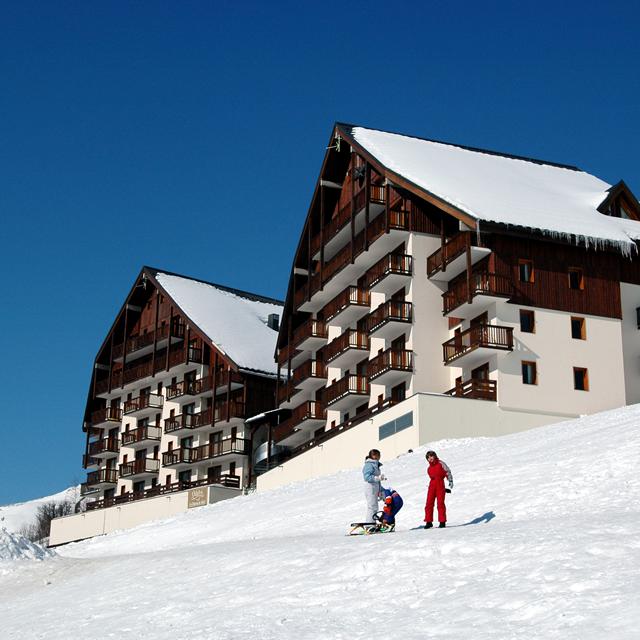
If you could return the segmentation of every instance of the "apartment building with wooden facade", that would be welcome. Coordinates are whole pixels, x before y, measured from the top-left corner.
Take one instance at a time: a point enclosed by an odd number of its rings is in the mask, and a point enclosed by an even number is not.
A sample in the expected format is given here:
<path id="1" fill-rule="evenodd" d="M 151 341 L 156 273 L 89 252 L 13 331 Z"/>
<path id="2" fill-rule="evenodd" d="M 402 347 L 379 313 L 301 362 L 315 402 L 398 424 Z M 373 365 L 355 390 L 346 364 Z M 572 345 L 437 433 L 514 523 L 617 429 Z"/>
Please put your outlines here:
<path id="1" fill-rule="evenodd" d="M 284 417 L 274 431 L 274 445 L 287 448 L 290 456 L 301 454 L 365 421 L 374 424 L 356 456 L 378 443 L 387 424 L 387 411 L 420 394 L 438 403 L 448 397 L 445 414 L 438 413 L 438 434 L 491 435 L 493 421 L 503 421 L 502 433 L 640 401 L 640 261 L 636 252 L 640 231 L 640 205 L 623 181 L 612 186 L 578 168 L 338 123 L 333 129 L 292 265 L 276 353 L 279 370 L 286 379 L 278 385 L 278 401 Z M 470 412 L 471 402 L 492 403 L 492 413 Z M 426 430 L 421 440 L 432 440 L 433 431 Z M 430 422 L 426 408 L 420 420 Z"/>
<path id="2" fill-rule="evenodd" d="M 103 508 L 201 486 L 242 489 L 251 479 L 252 440 L 244 419 L 275 406 L 276 370 L 273 355 L 282 303 L 276 300 L 146 267 L 141 271 L 96 356 L 83 424 L 87 440 L 83 463 L 88 472 L 82 491 L 88 498 L 88 510 Z"/>

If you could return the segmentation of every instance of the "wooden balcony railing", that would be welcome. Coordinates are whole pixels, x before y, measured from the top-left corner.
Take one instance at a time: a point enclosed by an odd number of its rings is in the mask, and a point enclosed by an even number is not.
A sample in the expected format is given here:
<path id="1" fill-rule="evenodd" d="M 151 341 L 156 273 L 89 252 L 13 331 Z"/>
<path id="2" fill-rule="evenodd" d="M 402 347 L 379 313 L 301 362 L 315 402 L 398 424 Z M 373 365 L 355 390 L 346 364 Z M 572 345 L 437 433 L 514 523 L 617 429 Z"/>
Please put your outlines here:
<path id="1" fill-rule="evenodd" d="M 390 348 L 370 360 L 367 364 L 367 371 L 369 379 L 373 380 L 380 375 L 389 370 L 406 371 L 413 371 L 413 352 L 410 350 L 398 350 Z"/>
<path id="2" fill-rule="evenodd" d="M 220 476 L 194 481 L 180 481 L 170 484 L 159 484 L 143 491 L 135 492 L 128 492 L 112 497 L 89 502 L 87 504 L 87 510 L 95 510 L 125 503 L 186 490 L 198 487 L 214 485 L 219 485 L 232 488 L 240 488 L 240 476 L 228 474 L 221 474 Z"/>
<path id="3" fill-rule="evenodd" d="M 147 409 L 162 409 L 164 397 L 161 395 L 149 393 L 150 394 L 145 394 L 124 402 L 124 415 Z"/>
<path id="4" fill-rule="evenodd" d="M 166 434 L 183 429 L 197 429 L 212 424 L 213 412 L 210 407 L 203 411 L 196 413 L 184 413 L 168 418 L 164 420 L 164 430 Z"/>
<path id="5" fill-rule="evenodd" d="M 158 328 L 136 336 L 129 336 L 124 343 L 114 345 L 112 355 L 113 359 L 121 358 L 124 353 L 126 344 L 126 353 L 130 354 L 142 349 L 155 343 L 168 338 L 170 333 L 172 338 L 183 339 L 185 332 L 185 324 L 174 320 L 171 324 L 171 332 L 169 331 L 170 325 L 167 324 Z"/>
<path id="6" fill-rule="evenodd" d="M 276 426 L 273 432 L 273 440 L 277 442 L 292 434 L 300 424 L 307 420 L 326 420 L 326 407 L 322 403 L 314 401 L 308 401 L 294 408 L 290 417 L 280 424 Z"/>
<path id="7" fill-rule="evenodd" d="M 140 427 L 121 434 L 121 441 L 123 446 L 130 446 L 139 442 L 143 442 L 149 440 L 155 440 L 160 441 L 161 439 L 162 432 L 160 428 L 155 426 L 146 426 L 144 427 Z"/>
<path id="8" fill-rule="evenodd" d="M 123 381 L 125 385 L 146 377 L 152 376 L 153 370 L 153 362 L 151 360 L 126 368 L 123 372 Z"/>
<path id="9" fill-rule="evenodd" d="M 304 381 L 310 378 L 326 379 L 327 375 L 325 363 L 315 360 L 309 359 L 295 369 L 291 379 L 293 386 L 296 387 Z"/>
<path id="10" fill-rule="evenodd" d="M 194 464 L 198 462 L 231 454 L 242 455 L 248 455 L 250 451 L 251 441 L 247 439 L 239 438 L 226 438 L 226 439 L 191 448 L 181 448 L 162 453 L 163 461 L 163 466 L 170 466 L 178 464 Z"/>
<path id="11" fill-rule="evenodd" d="M 91 415 L 91 424 L 95 426 L 109 422 L 121 422 L 123 414 L 122 409 L 114 407 L 106 407 L 95 411 Z"/>
<path id="12" fill-rule="evenodd" d="M 367 332 L 370 334 L 388 322 L 395 322 L 412 323 L 412 303 L 408 302 L 392 300 L 388 300 L 380 305 L 366 317 L 366 322 Z"/>
<path id="13" fill-rule="evenodd" d="M 366 333 L 357 330 L 349 329 L 333 340 L 326 346 L 324 352 L 325 362 L 328 364 L 338 356 L 349 349 L 356 349 L 366 351 L 370 350 L 370 342 Z"/>
<path id="14" fill-rule="evenodd" d="M 471 327 L 465 331 L 458 334 L 443 344 L 443 353 L 444 363 L 446 364 L 462 356 L 471 351 L 481 347 L 502 350 L 513 350 L 513 328 L 487 324 L 479 324 Z"/>
<path id="15" fill-rule="evenodd" d="M 91 486 L 99 484 L 116 484 L 118 478 L 117 469 L 106 469 L 106 468 L 87 473 L 87 478 L 86 485 Z"/>
<path id="16" fill-rule="evenodd" d="M 497 381 L 472 378 L 458 384 L 453 388 L 445 392 L 448 395 L 472 399 L 479 399 L 493 401 L 497 401 Z"/>
<path id="17" fill-rule="evenodd" d="M 96 466 L 100 464 L 101 460 L 98 458 L 94 458 L 86 454 L 83 454 L 82 460 L 82 464 L 83 468 L 86 468 L 92 466 Z"/>
<path id="18" fill-rule="evenodd" d="M 446 241 L 444 245 L 427 257 L 427 275 L 430 277 L 440 270 L 446 270 L 447 265 L 455 259 L 464 253 L 471 244 L 471 233 L 467 231 L 461 231 L 450 239 Z"/>
<path id="19" fill-rule="evenodd" d="M 327 339 L 327 329 L 325 323 L 322 321 L 314 319 L 309 319 L 293 332 L 292 340 L 292 344 L 294 348 L 296 347 L 308 338 L 312 338 Z"/>
<path id="20" fill-rule="evenodd" d="M 285 402 L 289 397 L 295 393 L 295 387 L 290 379 L 289 381 L 281 381 L 278 387 L 277 398 L 278 404 Z"/>
<path id="21" fill-rule="evenodd" d="M 389 275 L 394 274 L 411 276 L 412 272 L 412 256 L 405 254 L 394 254 L 390 253 L 375 264 L 370 268 L 365 277 L 366 281 L 366 287 L 370 288 Z"/>
<path id="22" fill-rule="evenodd" d="M 465 277 L 457 279 L 449 284 L 449 290 L 442 295 L 443 301 L 443 313 L 447 314 L 477 295 L 483 295 L 510 298 L 513 294 L 513 287 L 511 281 L 507 277 L 484 271 L 478 271 L 471 274 L 471 291 L 469 292 L 467 285 L 467 281 Z"/>
<path id="23" fill-rule="evenodd" d="M 228 402 L 224 401 L 215 403 L 215 422 L 225 422 L 235 418 L 245 418 L 245 403 L 239 400 L 233 399 Z"/>
<path id="24" fill-rule="evenodd" d="M 159 473 L 159 460 L 151 458 L 145 458 L 143 459 L 136 459 L 119 465 L 120 477 L 126 477 L 148 473 Z"/>
<path id="25" fill-rule="evenodd" d="M 357 395 L 369 395 L 370 391 L 369 386 L 369 382 L 366 376 L 351 374 L 347 374 L 328 387 L 326 389 L 325 395 L 327 407 L 328 406 L 345 396 L 352 394 Z"/>
<path id="26" fill-rule="evenodd" d="M 348 307 L 353 306 L 370 307 L 370 295 L 368 290 L 351 285 L 345 289 L 333 299 L 324 306 L 323 315 L 326 322 L 328 322 Z"/>
<path id="27" fill-rule="evenodd" d="M 105 438 L 89 443 L 87 452 L 89 456 L 95 456 L 104 453 L 118 453 L 119 451 L 120 443 L 118 438 Z"/>

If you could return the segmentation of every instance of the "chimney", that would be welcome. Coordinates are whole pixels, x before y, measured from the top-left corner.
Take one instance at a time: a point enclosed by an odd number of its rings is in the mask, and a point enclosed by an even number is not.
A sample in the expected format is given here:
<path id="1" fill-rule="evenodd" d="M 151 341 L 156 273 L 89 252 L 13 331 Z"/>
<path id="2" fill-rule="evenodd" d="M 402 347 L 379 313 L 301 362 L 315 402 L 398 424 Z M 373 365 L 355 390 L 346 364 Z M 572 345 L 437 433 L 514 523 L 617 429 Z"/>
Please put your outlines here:
<path id="1" fill-rule="evenodd" d="M 279 331 L 279 314 L 273 313 L 268 315 L 267 322 L 267 326 L 275 331 Z"/>

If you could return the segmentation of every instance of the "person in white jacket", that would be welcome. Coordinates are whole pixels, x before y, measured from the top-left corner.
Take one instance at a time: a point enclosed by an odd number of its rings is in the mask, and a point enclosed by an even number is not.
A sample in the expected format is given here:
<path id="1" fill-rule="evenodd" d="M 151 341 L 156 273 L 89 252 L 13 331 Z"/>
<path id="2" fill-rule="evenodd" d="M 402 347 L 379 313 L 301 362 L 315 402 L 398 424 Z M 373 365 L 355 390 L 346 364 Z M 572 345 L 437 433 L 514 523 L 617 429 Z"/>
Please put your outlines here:
<path id="1" fill-rule="evenodd" d="M 374 516 L 378 509 L 378 501 L 381 491 L 381 481 L 386 479 L 379 468 L 383 465 L 380 461 L 381 456 L 380 451 L 376 449 L 371 449 L 366 457 L 362 472 L 365 485 L 365 497 L 367 506 L 365 522 L 370 523 L 374 523 Z"/>

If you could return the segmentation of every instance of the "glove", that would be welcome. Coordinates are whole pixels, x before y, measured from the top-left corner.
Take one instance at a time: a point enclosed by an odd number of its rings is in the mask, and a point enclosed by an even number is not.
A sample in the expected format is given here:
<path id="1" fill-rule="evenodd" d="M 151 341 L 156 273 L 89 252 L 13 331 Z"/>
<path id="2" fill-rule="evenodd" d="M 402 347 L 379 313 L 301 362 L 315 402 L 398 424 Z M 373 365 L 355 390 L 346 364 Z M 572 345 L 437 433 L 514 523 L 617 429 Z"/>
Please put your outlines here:
<path id="1" fill-rule="evenodd" d="M 449 494 L 451 493 L 451 489 L 450 488 L 446 488 L 445 491 L 448 495 Z"/>

